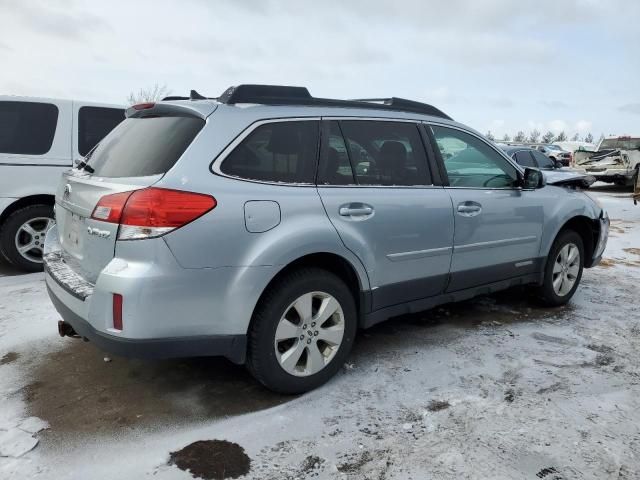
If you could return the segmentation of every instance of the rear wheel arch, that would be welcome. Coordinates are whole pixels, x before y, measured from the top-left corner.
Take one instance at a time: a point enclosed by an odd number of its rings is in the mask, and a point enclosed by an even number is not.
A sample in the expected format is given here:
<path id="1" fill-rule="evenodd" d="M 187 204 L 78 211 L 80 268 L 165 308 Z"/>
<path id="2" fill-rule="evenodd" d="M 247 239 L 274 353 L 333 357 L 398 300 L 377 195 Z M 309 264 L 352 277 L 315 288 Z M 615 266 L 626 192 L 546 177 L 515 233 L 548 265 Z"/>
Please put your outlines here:
<path id="1" fill-rule="evenodd" d="M 18 210 L 29 206 L 38 205 L 45 205 L 53 207 L 55 203 L 55 195 L 39 194 L 23 197 L 18 199 L 7 207 L 0 215 L 0 229 L 2 225 L 11 214 Z"/>
<path id="2" fill-rule="evenodd" d="M 365 287 L 355 268 L 350 261 L 339 255 L 334 253 L 324 252 L 319 252 L 302 256 L 290 262 L 276 273 L 266 286 L 260 296 L 254 308 L 254 313 L 263 299 L 267 291 L 282 278 L 286 276 L 293 271 L 304 268 L 318 268 L 332 273 L 342 279 L 348 287 L 354 298 L 358 312 L 359 317 L 366 312 L 366 301 L 362 298 Z"/>

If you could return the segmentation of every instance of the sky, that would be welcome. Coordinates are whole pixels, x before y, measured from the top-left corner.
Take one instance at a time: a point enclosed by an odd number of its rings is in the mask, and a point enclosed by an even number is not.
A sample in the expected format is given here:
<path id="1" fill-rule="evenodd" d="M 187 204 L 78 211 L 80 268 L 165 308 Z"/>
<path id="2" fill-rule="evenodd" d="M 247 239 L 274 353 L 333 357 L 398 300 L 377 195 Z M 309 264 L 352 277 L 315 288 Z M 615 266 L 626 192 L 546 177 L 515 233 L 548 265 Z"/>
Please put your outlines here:
<path id="1" fill-rule="evenodd" d="M 163 84 L 175 95 L 187 95 L 191 88 L 207 96 L 217 96 L 233 84 L 256 83 L 306 86 L 313 96 L 339 98 L 402 97 L 434 104 L 457 120 L 485 133 L 489 130 L 498 137 L 533 130 L 586 134 L 640 134 L 640 0 L 429 0 L 331 0 L 299 1 L 253 0 L 218 1 L 200 0 L 74 1 L 0 0 L 0 94 L 69 98 L 124 104 L 130 92 Z"/>

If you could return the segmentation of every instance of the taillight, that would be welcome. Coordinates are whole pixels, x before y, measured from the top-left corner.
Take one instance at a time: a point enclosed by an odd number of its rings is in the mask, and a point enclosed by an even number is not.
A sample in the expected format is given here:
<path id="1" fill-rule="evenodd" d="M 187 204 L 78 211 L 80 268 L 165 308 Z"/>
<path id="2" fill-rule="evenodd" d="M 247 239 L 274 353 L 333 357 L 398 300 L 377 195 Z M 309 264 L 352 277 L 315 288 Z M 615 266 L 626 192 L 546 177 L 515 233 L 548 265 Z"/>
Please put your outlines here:
<path id="1" fill-rule="evenodd" d="M 132 192 L 130 191 L 107 195 L 102 197 L 94 209 L 91 216 L 92 219 L 113 223 L 119 223 L 123 209 Z"/>
<path id="2" fill-rule="evenodd" d="M 209 195 L 168 189 L 150 187 L 150 188 L 110 195 L 101 198 L 92 215 L 93 219 L 120 224 L 118 235 L 118 240 L 125 240 L 151 238 L 165 234 L 189 223 L 216 207 L 217 203 L 214 197 Z"/>

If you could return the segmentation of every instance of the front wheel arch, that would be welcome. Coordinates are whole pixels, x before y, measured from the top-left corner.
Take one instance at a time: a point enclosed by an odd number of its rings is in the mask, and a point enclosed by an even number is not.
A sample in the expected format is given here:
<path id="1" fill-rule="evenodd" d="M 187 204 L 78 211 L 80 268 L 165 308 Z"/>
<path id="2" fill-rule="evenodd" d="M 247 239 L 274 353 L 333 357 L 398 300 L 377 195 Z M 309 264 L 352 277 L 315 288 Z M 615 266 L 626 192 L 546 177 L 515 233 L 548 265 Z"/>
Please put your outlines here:
<path id="1" fill-rule="evenodd" d="M 566 221 L 558 231 L 554 237 L 553 243 L 551 241 L 550 249 L 560 235 L 567 231 L 574 231 L 581 237 L 584 249 L 584 262 L 585 268 L 591 267 L 592 258 L 596 246 L 600 231 L 600 225 L 598 221 L 585 216 L 576 216 Z"/>

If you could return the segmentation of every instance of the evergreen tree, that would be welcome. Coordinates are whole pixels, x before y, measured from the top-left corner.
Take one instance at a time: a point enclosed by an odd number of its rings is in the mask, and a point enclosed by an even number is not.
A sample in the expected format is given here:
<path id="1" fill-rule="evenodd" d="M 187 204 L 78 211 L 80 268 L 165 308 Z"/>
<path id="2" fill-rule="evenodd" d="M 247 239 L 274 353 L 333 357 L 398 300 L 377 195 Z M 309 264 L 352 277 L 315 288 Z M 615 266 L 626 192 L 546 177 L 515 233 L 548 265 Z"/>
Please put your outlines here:
<path id="1" fill-rule="evenodd" d="M 554 133 L 550 131 L 549 131 L 543 135 L 542 140 L 543 143 L 548 144 L 552 143 L 554 141 L 555 137 Z"/>
<path id="2" fill-rule="evenodd" d="M 584 141 L 588 143 L 593 143 L 594 139 L 592 134 L 590 133 L 589 133 L 585 136 Z"/>
<path id="3" fill-rule="evenodd" d="M 535 129 L 530 133 L 529 138 L 529 142 L 534 143 L 538 143 L 540 138 L 541 132 L 537 129 Z"/>
<path id="4" fill-rule="evenodd" d="M 565 141 L 567 140 L 567 136 L 564 131 L 561 131 L 558 135 L 555 140 L 556 141 L 560 142 L 561 141 Z"/>
<path id="5" fill-rule="evenodd" d="M 490 130 L 485 135 L 487 139 L 491 141 L 495 141 L 496 139 L 494 135 L 492 134 Z"/>
<path id="6" fill-rule="evenodd" d="M 514 138 L 514 141 L 519 143 L 527 141 L 526 140 L 526 136 L 523 131 L 518 131 Z"/>

